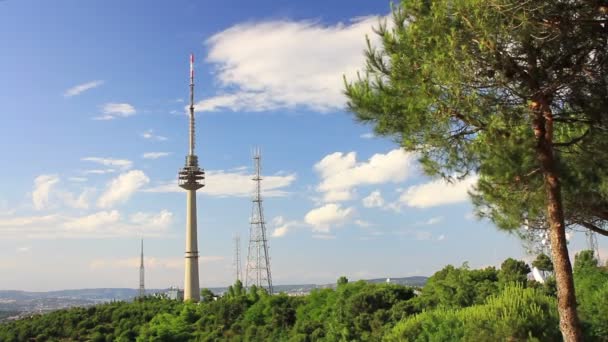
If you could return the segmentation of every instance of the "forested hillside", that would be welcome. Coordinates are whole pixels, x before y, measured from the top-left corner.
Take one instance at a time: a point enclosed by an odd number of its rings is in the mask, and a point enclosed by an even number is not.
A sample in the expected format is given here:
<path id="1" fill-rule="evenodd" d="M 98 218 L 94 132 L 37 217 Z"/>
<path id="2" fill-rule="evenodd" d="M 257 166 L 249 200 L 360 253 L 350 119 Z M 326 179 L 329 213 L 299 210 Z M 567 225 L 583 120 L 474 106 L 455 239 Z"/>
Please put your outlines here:
<path id="1" fill-rule="evenodd" d="M 561 339 L 557 317 L 554 280 L 541 284 L 526 278 L 530 266 L 521 261 L 506 259 L 499 271 L 493 267 L 474 270 L 465 265 L 460 267 L 448 266 L 434 274 L 423 288 L 418 290 L 400 285 L 350 282 L 344 277 L 339 278 L 337 288 L 315 290 L 308 296 L 267 295 L 263 290 L 253 287 L 247 292 L 239 281 L 223 296 L 216 299 L 209 290 L 203 290 L 204 302 L 199 304 L 183 303 L 162 298 L 150 297 L 132 302 L 115 302 L 92 307 L 63 310 L 14 322 L 0 326 L 0 341 L 90 340 L 95 341 L 369 341 L 445 341 L 452 340 L 475 341 L 555 341 Z M 577 255 L 574 268 L 579 305 L 579 313 L 584 324 L 584 332 L 588 341 L 608 341 L 608 321 L 605 316 L 608 311 L 608 270 L 600 265 L 589 250 Z"/>

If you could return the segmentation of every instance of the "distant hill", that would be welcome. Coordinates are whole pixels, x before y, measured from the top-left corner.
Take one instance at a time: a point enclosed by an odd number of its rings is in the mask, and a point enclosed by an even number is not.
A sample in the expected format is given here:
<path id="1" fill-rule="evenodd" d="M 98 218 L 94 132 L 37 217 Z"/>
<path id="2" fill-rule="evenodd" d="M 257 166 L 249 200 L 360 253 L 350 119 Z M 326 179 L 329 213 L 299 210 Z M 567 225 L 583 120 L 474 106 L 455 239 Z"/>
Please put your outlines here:
<path id="1" fill-rule="evenodd" d="M 97 288 L 93 289 L 73 289 L 43 292 L 34 292 L 14 290 L 0 290 L 0 312 L 46 312 L 73 306 L 87 306 L 102 302 L 117 301 L 130 301 L 138 295 L 138 289 L 122 288 Z M 315 284 L 274 285 L 275 293 L 283 293 L 298 295 L 306 294 L 314 289 L 323 288 L 334 288 L 336 283 L 319 285 Z M 426 283 L 427 277 L 417 276 L 416 277 L 390 278 L 390 283 L 417 287 L 422 286 Z M 219 287 L 215 288 L 208 288 L 216 294 L 220 295 L 227 291 L 227 287 Z M 146 294 L 163 293 L 168 289 L 147 289 Z M 387 278 L 374 279 L 364 280 L 370 283 L 383 283 L 387 282 Z"/>

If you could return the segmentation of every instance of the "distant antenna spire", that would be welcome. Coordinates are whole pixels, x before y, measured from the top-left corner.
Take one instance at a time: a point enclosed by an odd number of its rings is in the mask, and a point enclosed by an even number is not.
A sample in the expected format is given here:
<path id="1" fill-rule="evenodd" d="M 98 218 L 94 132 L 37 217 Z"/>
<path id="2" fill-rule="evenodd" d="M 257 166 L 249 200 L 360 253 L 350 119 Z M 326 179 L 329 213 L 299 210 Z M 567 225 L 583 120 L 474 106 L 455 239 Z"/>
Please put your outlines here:
<path id="1" fill-rule="evenodd" d="M 189 133 L 189 154 L 190 156 L 194 155 L 195 143 L 195 128 L 194 105 L 194 54 L 190 54 L 190 99 L 189 114 L 190 118 Z"/>
<path id="2" fill-rule="evenodd" d="M 238 233 L 234 235 L 234 249 L 235 257 L 234 255 L 235 261 L 234 259 L 235 264 L 236 280 L 240 280 L 242 281 L 241 258 L 240 243 L 240 236 Z"/>
<path id="3" fill-rule="evenodd" d="M 144 275 L 144 260 L 143 241 L 143 237 L 141 240 L 141 249 L 140 268 L 140 274 L 139 293 L 139 297 L 141 298 L 145 297 Z"/>

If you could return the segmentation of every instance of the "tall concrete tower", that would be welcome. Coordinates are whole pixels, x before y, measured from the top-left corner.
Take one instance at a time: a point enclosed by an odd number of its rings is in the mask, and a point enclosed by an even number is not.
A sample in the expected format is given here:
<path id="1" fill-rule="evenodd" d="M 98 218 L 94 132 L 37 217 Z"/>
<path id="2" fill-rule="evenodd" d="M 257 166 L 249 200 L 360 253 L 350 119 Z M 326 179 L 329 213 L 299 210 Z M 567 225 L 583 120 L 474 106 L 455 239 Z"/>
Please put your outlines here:
<path id="1" fill-rule="evenodd" d="M 187 191 L 186 233 L 185 268 L 184 293 L 184 301 L 191 301 L 198 302 L 200 297 L 198 266 L 198 260 L 199 256 L 197 238 L 197 220 L 196 191 L 204 186 L 205 173 L 203 169 L 198 167 L 198 158 L 195 154 L 195 128 L 194 105 L 194 55 L 190 54 L 190 95 L 189 118 L 189 152 L 186 158 L 184 168 L 180 169 L 178 176 L 178 185 Z"/>
<path id="2" fill-rule="evenodd" d="M 142 237 L 141 244 L 141 252 L 140 267 L 140 271 L 139 276 L 140 274 L 139 289 L 139 298 L 141 298 L 145 297 L 145 291 L 144 278 L 145 280 L 144 273 L 144 260 L 143 243 L 143 239 Z"/>

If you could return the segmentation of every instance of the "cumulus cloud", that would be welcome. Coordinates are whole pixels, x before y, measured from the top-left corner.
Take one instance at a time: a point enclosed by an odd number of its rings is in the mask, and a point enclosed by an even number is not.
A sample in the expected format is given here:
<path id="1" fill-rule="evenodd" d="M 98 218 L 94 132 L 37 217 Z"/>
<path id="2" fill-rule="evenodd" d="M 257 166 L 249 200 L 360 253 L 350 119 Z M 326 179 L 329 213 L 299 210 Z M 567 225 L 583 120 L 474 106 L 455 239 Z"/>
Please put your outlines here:
<path id="1" fill-rule="evenodd" d="M 65 97 L 70 97 L 78 95 L 85 91 L 101 86 L 104 82 L 105 81 L 99 80 L 95 80 L 97 81 L 93 81 L 77 85 L 65 91 L 64 96 Z"/>
<path id="2" fill-rule="evenodd" d="M 363 206 L 367 208 L 371 208 L 380 207 L 384 206 L 384 200 L 379 190 L 375 190 L 362 200 Z"/>
<path id="3" fill-rule="evenodd" d="M 0 217 L 0 237 L 9 238 L 61 239 L 66 238 L 115 238 L 141 236 L 153 237 L 166 236 L 172 223 L 173 215 L 170 211 L 164 210 L 155 213 L 139 212 L 126 216 L 115 210 L 101 211 L 81 216 L 70 216 L 57 214 L 41 216 L 24 216 Z"/>
<path id="4" fill-rule="evenodd" d="M 246 170 L 238 169 L 232 172 L 222 170 L 206 171 L 206 186 L 198 192 L 206 195 L 220 197 L 247 197 L 252 195 L 255 184 L 251 179 L 252 177 Z M 262 185 L 262 194 L 266 197 L 282 197 L 288 194 L 284 189 L 290 186 L 296 179 L 296 174 L 276 174 L 271 176 L 263 176 Z M 176 181 L 171 181 L 159 184 L 144 190 L 147 192 L 180 192 L 184 190 L 179 188 Z"/>
<path id="5" fill-rule="evenodd" d="M 349 221 L 354 216 L 355 212 L 354 208 L 342 208 L 340 204 L 330 203 L 321 207 L 313 209 L 306 214 L 304 219 L 306 223 L 313 227 L 313 231 L 320 232 L 329 232 L 332 227 L 340 226 Z"/>
<path id="6" fill-rule="evenodd" d="M 106 166 L 113 167 L 117 167 L 123 169 L 128 169 L 132 167 L 132 161 L 124 159 L 103 158 L 101 157 L 86 157 L 80 159 L 83 161 L 87 161 L 97 163 Z M 113 168 L 108 170 L 89 170 L 84 173 L 100 173 L 98 174 L 114 172 Z"/>
<path id="7" fill-rule="evenodd" d="M 56 175 L 41 175 L 36 177 L 34 181 L 34 189 L 32 193 L 32 199 L 35 210 L 41 210 L 47 208 L 49 204 L 49 199 L 51 191 L 55 185 L 59 182 L 59 177 Z"/>
<path id="8" fill-rule="evenodd" d="M 404 205 L 417 208 L 425 208 L 464 202 L 468 200 L 468 191 L 472 191 L 474 186 L 477 182 L 478 176 L 471 176 L 463 180 L 453 183 L 449 183 L 443 179 L 439 179 L 431 182 L 410 187 L 403 192 L 399 199 L 399 205 Z"/>
<path id="9" fill-rule="evenodd" d="M 274 228 L 272 232 L 271 236 L 276 238 L 285 236 L 288 232 L 294 228 L 295 228 L 301 224 L 297 221 L 286 221 L 283 216 L 278 216 L 273 219 L 271 223 Z"/>
<path id="10" fill-rule="evenodd" d="M 171 154 L 167 152 L 147 152 L 142 155 L 142 158 L 147 159 L 156 159 L 168 156 Z"/>
<path id="11" fill-rule="evenodd" d="M 64 225 L 66 228 L 71 229 L 92 230 L 102 226 L 117 223 L 120 219 L 120 214 L 116 209 L 111 211 L 102 211 L 89 215 L 77 218 L 67 221 Z"/>
<path id="12" fill-rule="evenodd" d="M 207 61 L 215 64 L 217 78 L 225 92 L 199 102 L 195 106 L 195 111 L 212 111 L 220 109 L 256 111 L 264 111 L 285 108 L 303 107 L 322 112 L 342 108 L 346 102 L 343 93 L 343 75 L 356 78 L 356 72 L 364 67 L 365 34 L 373 38 L 372 27 L 378 25 L 380 18 L 371 16 L 357 19 L 345 24 L 327 25 L 310 21 L 271 21 L 240 24 L 229 28 L 212 36 L 206 43 L 209 50 Z"/>
<path id="13" fill-rule="evenodd" d="M 84 170 L 83 173 L 86 174 L 105 174 L 117 172 L 116 171 L 115 169 L 92 169 L 90 170 Z"/>
<path id="14" fill-rule="evenodd" d="M 97 202 L 98 207 L 103 208 L 108 208 L 118 204 L 126 202 L 133 194 L 148 183 L 149 183 L 149 179 L 145 174 L 145 173 L 139 170 L 132 170 L 118 176 L 109 182 L 103 194 L 99 198 Z"/>
<path id="15" fill-rule="evenodd" d="M 142 136 L 144 139 L 160 141 L 164 141 L 168 140 L 168 138 L 164 136 L 158 135 L 154 133 L 154 130 L 150 129 L 141 134 L 141 138 Z"/>
<path id="16" fill-rule="evenodd" d="M 116 118 L 123 117 L 128 117 L 137 113 L 135 107 L 130 104 L 126 103 L 107 103 L 102 106 L 101 112 L 102 110 L 102 115 L 92 118 L 95 120 L 112 120 Z"/>
<path id="17" fill-rule="evenodd" d="M 336 152 L 326 156 L 314 166 L 315 170 L 320 174 L 321 181 L 316 190 L 322 193 L 326 202 L 332 202 L 352 199 L 353 195 L 353 189 L 358 186 L 400 182 L 406 179 L 412 172 L 415 159 L 414 155 L 406 152 L 401 149 L 395 149 L 385 154 L 375 154 L 368 161 L 362 162 L 357 162 L 356 157 L 356 152 L 344 153 L 340 152 Z"/>
<path id="18" fill-rule="evenodd" d="M 91 196 L 95 193 L 95 189 L 91 188 L 85 188 L 78 196 L 70 192 L 64 191 L 59 192 L 58 195 L 64 204 L 70 207 L 78 209 L 89 209 L 89 201 Z"/>

